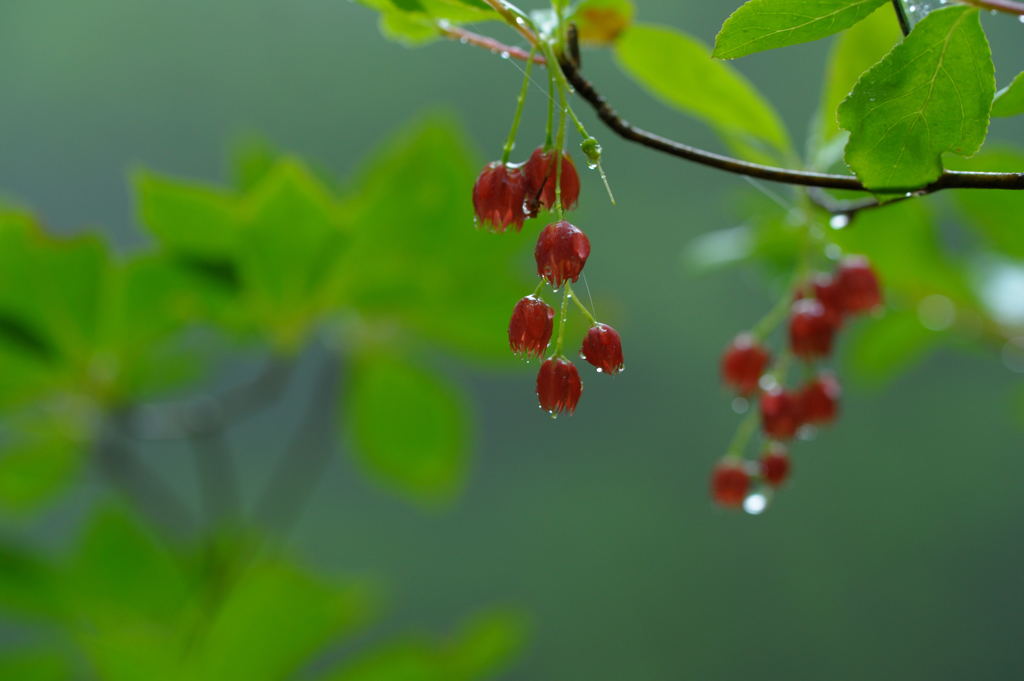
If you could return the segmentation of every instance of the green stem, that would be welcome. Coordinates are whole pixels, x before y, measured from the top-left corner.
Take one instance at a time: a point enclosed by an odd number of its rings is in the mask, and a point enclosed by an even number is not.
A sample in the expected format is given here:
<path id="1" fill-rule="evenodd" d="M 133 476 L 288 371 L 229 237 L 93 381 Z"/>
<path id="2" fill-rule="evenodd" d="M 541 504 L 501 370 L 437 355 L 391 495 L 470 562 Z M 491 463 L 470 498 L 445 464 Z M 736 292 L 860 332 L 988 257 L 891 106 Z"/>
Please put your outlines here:
<path id="1" fill-rule="evenodd" d="M 573 294 L 571 296 L 572 300 L 582 313 L 589 322 L 593 325 L 597 323 L 597 322 L 594 316 L 589 310 L 579 299 L 579 297 Z"/>
<path id="2" fill-rule="evenodd" d="M 554 143 L 554 116 L 556 89 L 556 80 L 554 74 L 554 70 L 548 68 L 549 78 L 549 82 L 548 105 L 546 131 L 544 147 L 545 151 L 551 149 Z"/>
<path id="3" fill-rule="evenodd" d="M 556 357 L 561 355 L 563 346 L 565 329 L 567 320 L 568 306 L 568 302 L 572 292 L 571 284 L 566 280 L 560 311 L 558 331 L 555 348 L 552 357 Z"/>
<path id="4" fill-rule="evenodd" d="M 541 277 L 531 296 L 537 296 L 540 292 L 542 288 L 546 281 L 543 277 Z"/>
<path id="5" fill-rule="evenodd" d="M 752 404 L 749 411 L 741 422 L 725 454 L 725 458 L 742 459 L 745 450 L 759 423 L 759 410 Z"/>
<path id="6" fill-rule="evenodd" d="M 566 91 L 564 86 L 560 85 L 558 88 L 560 111 L 559 124 L 556 143 L 555 198 L 556 214 L 559 220 L 564 220 L 564 211 L 562 199 L 561 182 L 566 126 L 566 111 L 567 107 L 566 98 Z"/>
<path id="7" fill-rule="evenodd" d="M 510 131 L 503 149 L 502 158 L 502 163 L 507 164 L 512 151 L 515 145 L 515 141 L 520 123 L 526 97 L 530 82 L 530 75 L 534 61 L 532 57 L 534 56 L 536 49 L 534 46 L 530 53 L 530 59 L 527 59 L 522 86 L 518 96 L 514 117 Z"/>

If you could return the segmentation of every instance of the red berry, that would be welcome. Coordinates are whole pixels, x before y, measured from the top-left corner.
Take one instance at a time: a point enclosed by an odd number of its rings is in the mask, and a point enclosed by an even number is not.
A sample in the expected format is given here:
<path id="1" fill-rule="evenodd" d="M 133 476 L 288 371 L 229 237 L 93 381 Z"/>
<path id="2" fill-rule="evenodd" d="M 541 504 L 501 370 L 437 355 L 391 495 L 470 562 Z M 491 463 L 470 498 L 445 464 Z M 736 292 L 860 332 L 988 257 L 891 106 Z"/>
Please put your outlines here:
<path id="1" fill-rule="evenodd" d="M 762 393 L 760 404 L 762 429 L 770 437 L 781 440 L 787 440 L 793 437 L 803 422 L 801 403 L 798 395 L 776 388 Z"/>
<path id="2" fill-rule="evenodd" d="M 508 331 L 510 346 L 514 353 L 540 357 L 544 352 L 551 338 L 553 326 L 554 309 L 548 305 L 542 300 L 531 295 L 523 298 L 515 305 L 510 321 Z"/>
<path id="3" fill-rule="evenodd" d="M 882 301 L 880 286 L 876 273 L 866 258 L 862 256 L 851 256 L 842 261 L 836 275 L 837 284 L 841 292 L 843 307 L 847 313 L 857 313 L 870 310 L 880 305 Z"/>
<path id="4" fill-rule="evenodd" d="M 840 386 L 834 375 L 830 373 L 821 373 L 813 380 L 804 386 L 800 394 L 801 407 L 804 420 L 808 423 L 823 424 L 833 422 L 837 415 L 841 391 Z"/>
<path id="5" fill-rule="evenodd" d="M 786 448 L 779 444 L 772 444 L 764 453 L 760 461 L 760 470 L 761 476 L 767 484 L 776 487 L 782 484 L 788 477 L 791 469 L 791 465 Z"/>
<path id="6" fill-rule="evenodd" d="M 550 413 L 555 414 L 563 411 L 574 412 L 582 392 L 582 386 L 577 369 L 571 362 L 560 357 L 546 360 L 541 366 L 537 378 L 537 393 L 541 407 Z"/>
<path id="7" fill-rule="evenodd" d="M 622 371 L 624 363 L 620 336 L 616 330 L 610 326 L 602 323 L 597 323 L 590 328 L 583 341 L 581 355 L 584 359 L 596 368 L 598 372 L 613 374 Z"/>
<path id="8" fill-rule="evenodd" d="M 564 220 L 549 225 L 540 233 L 535 250 L 535 256 L 538 274 L 544 277 L 553 286 L 558 289 L 565 280 L 577 281 L 590 253 L 590 243 L 586 235 L 575 226 Z"/>
<path id="9" fill-rule="evenodd" d="M 576 169 L 571 157 L 553 150 L 544 150 L 538 147 L 523 167 L 525 180 L 527 213 L 532 217 L 536 215 L 540 206 L 550 211 L 555 204 L 556 184 L 556 160 L 560 155 L 562 159 L 560 182 L 562 207 L 567 210 L 575 206 L 579 197 L 580 183 Z"/>
<path id="10" fill-rule="evenodd" d="M 512 225 L 517 231 L 522 228 L 525 217 L 524 204 L 526 193 L 525 177 L 519 168 L 498 162 L 491 162 L 482 170 L 473 188 L 473 204 L 477 221 L 492 231 L 504 232 L 507 226 Z"/>
<path id="11" fill-rule="evenodd" d="M 812 359 L 826 356 L 831 352 L 833 339 L 836 327 L 828 312 L 822 303 L 815 299 L 802 299 L 794 303 L 791 314 L 789 332 L 791 349 L 794 354 L 804 359 Z"/>
<path id="12" fill-rule="evenodd" d="M 711 486 L 711 491 L 714 501 L 723 507 L 740 507 L 747 496 L 750 484 L 750 477 L 740 462 L 722 461 L 716 465 L 712 473 Z"/>
<path id="13" fill-rule="evenodd" d="M 819 273 L 812 279 L 812 285 L 816 299 L 823 305 L 830 320 L 836 329 L 840 326 L 844 312 L 844 305 L 842 292 L 835 278 L 831 275 L 824 273 Z"/>
<path id="14" fill-rule="evenodd" d="M 758 382 L 770 360 L 770 354 L 764 347 L 759 344 L 750 333 L 742 333 L 735 338 L 727 348 L 721 359 L 721 370 L 723 382 L 737 391 L 740 395 L 747 395 L 753 392 L 758 386 Z"/>

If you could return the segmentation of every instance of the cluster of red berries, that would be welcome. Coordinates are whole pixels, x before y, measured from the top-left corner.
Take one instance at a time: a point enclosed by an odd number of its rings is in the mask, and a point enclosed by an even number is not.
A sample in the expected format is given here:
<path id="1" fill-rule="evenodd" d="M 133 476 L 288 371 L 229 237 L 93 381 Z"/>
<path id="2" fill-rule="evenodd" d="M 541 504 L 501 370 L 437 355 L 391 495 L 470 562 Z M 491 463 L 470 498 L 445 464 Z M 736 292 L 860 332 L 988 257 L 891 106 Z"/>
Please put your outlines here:
<path id="1" fill-rule="evenodd" d="M 561 354 L 562 328 L 572 283 L 577 281 L 590 254 L 590 240 L 580 229 L 562 218 L 544 227 L 539 236 L 534 253 L 538 275 L 542 278 L 537 291 L 519 300 L 514 307 L 508 329 L 510 348 L 519 356 L 543 357 L 551 341 L 554 329 L 555 310 L 537 295 L 545 282 L 556 290 L 566 285 L 556 344 L 552 354 L 541 364 L 537 377 L 536 390 L 541 408 L 554 415 L 563 411 L 574 412 L 582 392 L 582 383 L 575 365 Z M 541 209 L 562 211 L 571 209 L 577 202 L 580 189 L 579 177 L 572 159 L 560 151 L 537 148 L 524 164 L 492 162 L 483 169 L 473 189 L 473 203 L 477 223 L 495 232 L 504 232 L 510 224 L 518 232 L 528 217 L 535 217 Z M 601 373 L 616 374 L 624 368 L 620 335 L 610 326 L 596 321 L 591 313 L 576 299 L 576 303 L 592 323 L 582 343 L 581 356 Z"/>
<path id="2" fill-rule="evenodd" d="M 721 362 L 722 381 L 743 398 L 758 397 L 761 429 L 768 442 L 758 462 L 744 461 L 741 451 L 729 451 L 712 473 L 711 490 L 714 500 L 724 507 L 741 507 L 747 502 L 753 484 L 759 479 L 767 489 L 777 488 L 788 478 L 791 468 L 786 442 L 794 438 L 803 427 L 830 424 L 838 414 L 840 386 L 833 373 L 816 368 L 815 363 L 830 355 L 835 337 L 847 318 L 870 311 L 881 304 L 882 298 L 878 277 L 866 257 L 854 256 L 843 259 L 833 274 L 819 273 L 799 286 L 795 292 L 788 319 L 788 352 L 804 362 L 810 378 L 798 389 L 787 389 L 782 385 L 785 362 L 777 363 L 774 373 L 770 371 L 771 354 L 752 333 L 739 334 L 726 349 Z M 766 493 L 761 491 L 753 511 L 758 513 L 763 507 Z"/>

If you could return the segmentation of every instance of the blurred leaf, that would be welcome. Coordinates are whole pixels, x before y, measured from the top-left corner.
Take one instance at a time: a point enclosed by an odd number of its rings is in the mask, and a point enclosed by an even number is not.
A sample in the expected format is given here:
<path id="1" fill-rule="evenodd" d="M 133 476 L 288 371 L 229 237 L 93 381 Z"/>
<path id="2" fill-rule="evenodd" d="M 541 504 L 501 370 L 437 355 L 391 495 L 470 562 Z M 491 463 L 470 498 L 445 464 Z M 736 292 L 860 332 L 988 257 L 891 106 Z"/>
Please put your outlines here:
<path id="1" fill-rule="evenodd" d="M 628 75 L 669 104 L 700 119 L 715 129 L 736 152 L 755 160 L 775 160 L 787 158 L 791 151 L 789 138 L 777 114 L 748 81 L 730 66 L 712 59 L 707 47 L 690 36 L 671 28 L 651 25 L 635 24 L 615 43 L 618 62 Z"/>
<path id="2" fill-rule="evenodd" d="M 635 14 L 635 8 L 631 0 L 583 0 L 575 8 L 568 21 L 576 24 L 580 41 L 584 43 L 603 45 L 611 44 L 632 24 Z"/>
<path id="3" fill-rule="evenodd" d="M 88 361 L 89 349 L 95 344 L 98 322 L 98 311 L 107 282 L 109 259 L 104 243 L 96 236 L 56 238 L 44 233 L 29 217 L 16 214 L 0 215 L 0 316 L 22 325 L 48 347 L 52 347 L 65 363 L 78 367 Z"/>
<path id="4" fill-rule="evenodd" d="M 52 650 L 31 650 L 4 651 L 0 652 L 0 678 L 15 681 L 66 681 L 74 676 L 66 657 Z"/>
<path id="5" fill-rule="evenodd" d="M 395 320 L 429 338 L 462 353 L 488 358 L 507 358 L 507 342 L 493 330 L 506 326 L 509 307 L 533 285 L 523 278 L 521 261 L 532 244 L 528 234 L 492 234 L 474 229 L 470 196 L 475 176 L 481 166 L 472 157 L 457 126 L 447 118 L 433 117 L 406 131 L 374 157 L 347 195 L 354 225 L 352 255 L 347 261 L 345 290 L 360 313 L 374 320 Z"/>
<path id="6" fill-rule="evenodd" d="M 468 406 L 454 388 L 435 375 L 392 356 L 374 353 L 361 357 L 355 367 L 347 398 L 346 416 L 341 423 L 341 429 L 350 433 L 358 459 L 367 471 L 387 486 L 414 500 L 432 502 L 447 500 L 460 489 L 466 475 L 469 440 Z"/>
<path id="7" fill-rule="evenodd" d="M 701 274 L 745 261 L 754 254 L 754 238 L 753 231 L 747 224 L 734 227 L 716 230 L 699 235 L 688 244 L 685 254 L 685 260 L 688 266 L 696 272 Z"/>
<path id="8" fill-rule="evenodd" d="M 869 382 L 882 382 L 891 378 L 900 371 L 905 370 L 940 343 L 941 335 L 923 327 L 914 311 L 899 310 L 890 308 L 882 319 L 873 319 L 856 327 L 851 340 L 852 350 L 848 356 L 850 375 Z"/>
<path id="9" fill-rule="evenodd" d="M 983 237 L 987 244 L 1002 253 L 1017 258 L 1024 259 L 1024 231 L 1020 224 L 1020 217 L 1024 212 L 1024 192 L 1010 191 L 960 190 L 950 194 L 965 218 L 967 227 L 977 230 Z M 954 167 L 965 170 L 1004 172 L 1024 172 L 1024 151 L 1004 148 L 987 150 L 970 159 L 958 159 Z"/>
<path id="10" fill-rule="evenodd" d="M 326 188 L 303 166 L 295 161 L 284 159 L 245 198 L 239 212 L 242 234 L 238 255 L 239 270 L 247 302 L 256 318 L 268 329 L 279 348 L 294 349 L 317 320 L 337 301 L 339 279 L 342 275 L 340 260 L 349 243 L 348 230 L 339 208 Z"/>
<path id="11" fill-rule="evenodd" d="M 943 170 L 941 154 L 950 151 L 967 157 L 978 150 L 985 139 L 995 86 L 994 71 L 988 44 L 975 8 L 956 6 L 933 11 L 918 24 L 907 38 L 861 78 L 851 94 L 839 107 L 839 124 L 851 133 L 845 156 L 847 162 L 867 187 L 878 190 L 920 187 L 937 179 Z"/>
<path id="12" fill-rule="evenodd" d="M 494 10 L 481 0 L 357 0 L 363 4 L 380 12 L 380 23 L 382 34 L 386 37 L 411 46 L 427 43 L 441 36 L 438 26 L 439 22 L 459 23 L 483 21 L 498 18 Z"/>
<path id="13" fill-rule="evenodd" d="M 0 441 L 0 505 L 10 510 L 26 510 L 36 507 L 62 489 L 72 478 L 77 471 L 87 444 L 86 437 L 87 427 L 80 415 L 73 414 L 74 404 L 64 404 L 40 414 L 38 409 L 15 415 L 7 415 L 4 436 Z"/>
<path id="14" fill-rule="evenodd" d="M 522 616 L 513 612 L 488 612 L 471 620 L 447 646 L 444 651 L 446 674 L 445 679 L 453 681 L 469 681 L 490 678 L 507 666 L 515 655 L 522 649 L 526 634 L 526 624 Z"/>
<path id="15" fill-rule="evenodd" d="M 219 190 L 193 183 L 167 178 L 148 172 L 136 173 L 134 182 L 141 222 L 157 239 L 162 245 L 171 251 L 206 258 L 223 258 L 232 255 L 238 239 L 238 231 L 234 208 L 236 198 Z"/>
<path id="16" fill-rule="evenodd" d="M 96 362 L 106 361 L 111 384 L 109 389 L 114 397 L 123 402 L 148 397 L 181 385 L 199 376 L 215 345 L 208 340 L 201 345 L 188 343 L 187 333 L 197 320 L 207 320 L 218 317 L 221 306 L 227 306 L 231 299 L 208 282 L 203 285 L 168 258 L 157 255 L 147 255 L 130 259 L 114 268 L 103 309 L 103 324 Z"/>
<path id="17" fill-rule="evenodd" d="M 524 635 L 524 626 L 521 617 L 507 613 L 488 613 L 470 622 L 451 642 L 440 644 L 424 639 L 414 639 L 388 645 L 361 656 L 353 662 L 347 662 L 339 669 L 321 678 L 320 681 L 481 681 L 492 678 L 508 664 L 510 656 L 521 648 Z"/>
<path id="18" fill-rule="evenodd" d="M 77 550 L 67 567 L 63 586 L 66 599 L 85 620 L 80 624 L 111 625 L 151 620 L 172 627 L 180 615 L 191 585 L 183 564 L 139 519 L 117 507 L 106 507 L 95 514 L 86 528 Z"/>
<path id="19" fill-rule="evenodd" d="M 1024 71 L 1016 76 L 1009 86 L 1005 87 L 996 94 L 992 110 L 992 116 L 1003 117 L 1009 117 L 1024 114 Z"/>
<path id="20" fill-rule="evenodd" d="M 324 646 L 349 632 L 364 621 L 369 612 L 369 601 L 364 589 L 336 583 L 316 576 L 283 560 L 263 559 L 243 567 L 206 625 L 202 641 L 189 663 L 194 675 L 182 677 L 203 681 L 220 681 L 226 679 L 244 679 L 248 681 L 271 681 L 288 678 Z"/>
<path id="21" fill-rule="evenodd" d="M 231 153 L 231 162 L 233 185 L 242 191 L 248 191 L 252 189 L 264 179 L 276 165 L 281 158 L 282 154 L 262 136 L 245 136 L 233 145 Z"/>
<path id="22" fill-rule="evenodd" d="M 60 617 L 64 609 L 59 590 L 57 576 L 51 566 L 35 553 L 7 541 L 0 541 L 0 611 L 33 619 L 53 620 Z"/>
<path id="23" fill-rule="evenodd" d="M 888 0 L 817 0 L 810 2 L 803 0 L 749 0 L 733 13 L 724 23 L 717 37 L 713 56 L 722 59 L 733 59 L 757 52 L 820 39 L 852 26 L 865 18 Z"/>
<path id="24" fill-rule="evenodd" d="M 882 7 L 837 38 L 830 52 L 819 111 L 812 131 L 811 156 L 814 167 L 825 169 L 841 159 L 847 136 L 840 128 L 837 119 L 837 108 L 854 88 L 859 78 L 880 60 L 899 41 L 901 34 L 890 7 Z"/>

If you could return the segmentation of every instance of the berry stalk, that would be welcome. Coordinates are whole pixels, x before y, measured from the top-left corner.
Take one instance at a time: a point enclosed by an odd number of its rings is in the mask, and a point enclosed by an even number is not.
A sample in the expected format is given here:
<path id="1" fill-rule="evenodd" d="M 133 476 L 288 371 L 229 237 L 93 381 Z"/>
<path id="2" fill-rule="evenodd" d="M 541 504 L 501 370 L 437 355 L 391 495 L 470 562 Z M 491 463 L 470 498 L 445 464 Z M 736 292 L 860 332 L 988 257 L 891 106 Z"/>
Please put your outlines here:
<path id="1" fill-rule="evenodd" d="M 507 164 L 514 146 L 521 120 L 529 85 L 531 81 L 530 76 L 534 61 L 533 57 L 536 51 L 535 47 L 531 49 L 530 56 L 526 63 L 522 85 L 518 96 L 514 115 L 510 131 L 505 143 L 501 159 L 502 164 Z"/>

